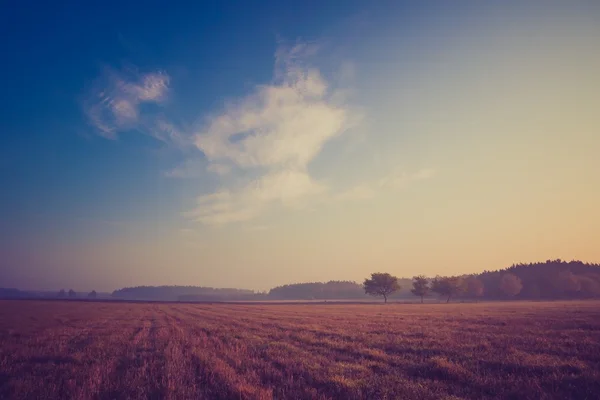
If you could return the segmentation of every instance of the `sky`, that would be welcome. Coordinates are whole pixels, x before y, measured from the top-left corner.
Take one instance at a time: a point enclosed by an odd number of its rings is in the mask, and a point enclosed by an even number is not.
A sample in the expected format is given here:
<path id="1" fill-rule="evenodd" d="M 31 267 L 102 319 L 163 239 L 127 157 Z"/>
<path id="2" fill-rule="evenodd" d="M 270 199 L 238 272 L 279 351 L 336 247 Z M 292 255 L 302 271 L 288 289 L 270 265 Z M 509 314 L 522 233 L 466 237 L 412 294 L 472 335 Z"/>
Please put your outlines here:
<path id="1" fill-rule="evenodd" d="M 162 2 L 21 2 L 0 6 L 0 39 L 4 53 L 0 69 L 3 82 L 0 107 L 0 286 L 36 290 L 72 289 L 107 291 L 136 285 L 192 285 L 263 290 L 286 283 L 337 280 L 361 281 L 372 272 L 389 272 L 400 277 L 464 274 L 504 268 L 514 263 L 560 258 L 599 262 L 600 183 L 600 3 L 593 1 L 364 1 Z"/>

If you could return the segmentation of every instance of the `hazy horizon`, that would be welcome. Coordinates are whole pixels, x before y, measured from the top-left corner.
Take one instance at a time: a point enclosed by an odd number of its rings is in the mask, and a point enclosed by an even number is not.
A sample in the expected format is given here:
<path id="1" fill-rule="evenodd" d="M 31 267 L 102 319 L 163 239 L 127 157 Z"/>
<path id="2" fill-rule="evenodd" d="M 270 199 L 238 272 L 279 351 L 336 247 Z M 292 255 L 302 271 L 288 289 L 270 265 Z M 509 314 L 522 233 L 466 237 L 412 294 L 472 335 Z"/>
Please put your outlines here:
<path id="1" fill-rule="evenodd" d="M 76 287 L 63 287 L 42 289 L 36 288 L 9 288 L 36 293 L 34 292 L 47 293 L 55 293 L 63 290 L 67 291 L 72 289 L 79 295 L 85 295 L 92 291 L 96 291 L 99 294 L 110 294 L 121 289 L 147 287 L 200 287 L 211 288 L 211 286 L 200 284 L 178 283 L 167 284 L 157 283 L 155 284 L 149 284 L 137 285 L 135 284 L 118 286 L 111 289 L 101 290 L 90 289 L 82 290 Z M 369 276 L 365 276 L 364 279 L 355 280 L 340 278 L 323 281 L 308 281 L 282 282 L 266 288 L 259 289 L 247 287 L 237 287 L 224 285 L 212 288 L 217 289 L 250 290 L 256 293 L 271 291 L 270 289 L 283 287 L 287 285 L 299 285 L 315 283 L 342 282 L 353 282 L 362 286 L 362 282 Z M 586 265 L 598 266 L 600 263 L 588 262 L 581 260 L 567 260 L 556 259 L 552 260 L 539 260 L 535 262 L 529 263 L 518 262 L 501 268 L 476 271 L 466 274 L 457 274 L 448 270 L 444 276 L 476 276 L 481 273 L 501 271 L 514 265 L 530 267 L 535 264 L 542 264 L 559 261 L 567 265 L 572 262 L 579 263 Z M 413 281 L 416 275 L 411 276 L 395 276 L 399 279 L 401 290 L 410 290 Z M 403 280 L 411 281 L 411 284 L 406 284 Z M 426 276 L 428 278 L 433 279 L 437 276 Z M 383 272 L 375 270 L 371 272 Z M 8 289 L 8 287 L 3 286 L 2 288 Z"/>
<path id="2" fill-rule="evenodd" d="M 73 290 L 109 292 L 122 287 L 148 285 L 186 285 L 264 290 L 287 283 L 339 280 L 361 281 L 374 271 L 388 272 L 398 276 L 464 274 L 505 268 L 514 263 L 556 259 L 600 262 L 597 229 L 600 225 L 600 51 L 600 3 L 580 1 L 562 2 L 379 2 L 375 4 L 352 1 L 317 8 L 314 4 L 266 2 L 232 9 L 222 4 L 147 10 L 121 5 L 98 7 L 76 3 L 62 8 L 49 4 L 30 10 L 18 4 L 4 28 L 7 59 L 0 69 L 8 83 L 2 98 L 0 165 L 0 286 L 32 290 Z"/>

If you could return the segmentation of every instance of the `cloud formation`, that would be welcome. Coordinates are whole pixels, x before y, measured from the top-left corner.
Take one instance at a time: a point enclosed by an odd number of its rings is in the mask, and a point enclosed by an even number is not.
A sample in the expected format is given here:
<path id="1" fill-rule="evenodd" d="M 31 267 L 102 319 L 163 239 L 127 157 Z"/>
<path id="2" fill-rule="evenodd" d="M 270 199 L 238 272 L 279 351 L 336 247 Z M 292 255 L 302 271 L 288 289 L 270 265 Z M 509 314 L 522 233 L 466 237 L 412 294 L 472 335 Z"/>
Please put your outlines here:
<path id="1" fill-rule="evenodd" d="M 194 138 L 194 143 L 209 161 L 208 170 L 223 175 L 235 168 L 254 172 L 258 177 L 238 187 L 224 187 L 216 193 L 200 196 L 197 200 L 197 208 L 186 214 L 201 222 L 207 224 L 221 224 L 249 220 L 257 216 L 269 205 L 275 203 L 286 207 L 301 208 L 308 202 L 327 192 L 328 188 L 309 174 L 307 166 L 320 152 L 327 141 L 342 134 L 350 127 L 349 108 L 345 106 L 317 69 L 303 65 L 305 60 L 316 52 L 316 46 L 300 44 L 288 49 L 280 48 L 276 54 L 274 81 L 270 84 L 256 87 L 253 93 L 226 106 L 223 112 L 209 119 L 206 125 Z"/>
<path id="2" fill-rule="evenodd" d="M 86 115 L 102 137 L 116 139 L 119 133 L 134 129 L 157 139 L 180 150 L 183 160 L 180 165 L 164 173 L 165 178 L 198 179 L 210 174 L 220 182 L 216 191 L 196 197 L 195 207 L 183 213 L 186 217 L 205 225 L 220 225 L 253 220 L 269 210 L 280 207 L 297 210 L 318 204 L 322 205 L 348 201 L 363 201 L 372 199 L 385 190 L 401 188 L 414 181 L 430 177 L 434 172 L 425 169 L 412 174 L 395 171 L 382 179 L 359 183 L 347 189 L 336 189 L 309 173 L 309 165 L 321 152 L 326 143 L 344 134 L 361 122 L 362 115 L 347 101 L 353 91 L 347 86 L 339 87 L 326 80 L 320 71 L 308 62 L 320 51 L 317 45 L 301 43 L 290 47 L 280 46 L 275 54 L 275 66 L 272 82 L 257 86 L 247 95 L 226 103 L 221 111 L 204 119 L 204 124 L 196 131 L 182 129 L 159 110 L 145 108 L 144 104 L 163 105 L 169 94 L 170 77 L 164 72 L 141 74 L 129 71 L 106 70 L 88 97 L 85 109 Z M 346 86 L 355 74 L 352 64 L 345 63 L 334 81 Z"/>
<path id="3" fill-rule="evenodd" d="M 110 139 L 116 139 L 119 133 L 125 131 L 136 128 L 141 124 L 148 125 L 147 121 L 142 121 L 140 106 L 144 103 L 160 104 L 166 100 L 169 87 L 169 76 L 161 72 L 142 74 L 131 72 L 118 72 L 108 68 L 98 80 L 87 97 L 84 104 L 84 110 L 90 122 L 101 136 Z M 158 135 L 162 132 L 169 132 L 168 126 L 157 124 L 154 130 Z"/>
<path id="4" fill-rule="evenodd" d="M 341 106 L 337 106 L 328 101 L 330 94 L 327 84 L 316 69 L 299 70 L 290 60 L 283 63 L 285 70 L 276 72 L 276 76 L 280 76 L 281 82 L 258 87 L 255 93 L 228 107 L 225 112 L 212 119 L 206 128 L 195 137 L 195 144 L 211 162 L 228 162 L 242 168 L 259 167 L 266 167 L 275 169 L 288 168 L 299 170 L 305 169 L 308 164 L 320 151 L 325 142 L 342 133 L 347 128 L 348 110 Z M 298 46 L 291 50 L 292 55 L 298 52 Z"/>
<path id="5" fill-rule="evenodd" d="M 221 113 L 211 117 L 192 140 L 208 161 L 207 170 L 224 178 L 234 170 L 254 177 L 242 183 L 231 184 L 229 179 L 222 179 L 222 185 L 216 192 L 199 196 L 194 209 L 184 215 L 206 225 L 221 225 L 252 220 L 273 207 L 300 209 L 316 204 L 329 204 L 342 201 L 362 201 L 372 199 L 384 190 L 399 189 L 414 181 L 431 177 L 433 170 L 422 170 L 412 174 L 394 171 L 378 181 L 363 183 L 339 192 L 309 174 L 308 166 L 321 151 L 327 142 L 345 133 L 360 120 L 345 100 L 347 89 L 334 87 L 326 81 L 318 69 L 311 67 L 306 61 L 318 51 L 316 46 L 299 44 L 290 48 L 280 48 L 275 55 L 274 82 L 256 87 L 253 93 L 227 105 Z M 188 177 L 193 175 L 187 163 L 171 172 L 171 176 Z"/>
<path id="6" fill-rule="evenodd" d="M 197 221 L 207 225 L 218 225 L 251 220 L 259 216 L 269 206 L 274 204 L 296 209 L 303 208 L 312 201 L 319 199 L 319 195 L 325 194 L 328 190 L 326 186 L 317 182 L 306 172 L 288 169 L 268 172 L 259 178 L 251 181 L 242 187 L 232 189 L 224 188 L 216 192 L 198 197 L 196 208 L 184 214 Z"/>

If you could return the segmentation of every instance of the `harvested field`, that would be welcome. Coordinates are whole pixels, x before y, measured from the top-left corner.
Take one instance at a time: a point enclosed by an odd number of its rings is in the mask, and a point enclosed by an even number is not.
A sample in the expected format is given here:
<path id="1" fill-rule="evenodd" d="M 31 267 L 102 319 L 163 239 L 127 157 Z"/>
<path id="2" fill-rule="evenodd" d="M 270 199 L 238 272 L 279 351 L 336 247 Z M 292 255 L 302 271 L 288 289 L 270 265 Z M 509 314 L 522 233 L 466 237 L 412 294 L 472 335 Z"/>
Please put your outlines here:
<path id="1" fill-rule="evenodd" d="M 129 303 L 49 301 L 0 301 L 0 399 L 114 399 L 135 398 L 198 399 L 504 399 L 600 399 L 600 302 L 441 304 L 338 304 L 316 305 Z"/>

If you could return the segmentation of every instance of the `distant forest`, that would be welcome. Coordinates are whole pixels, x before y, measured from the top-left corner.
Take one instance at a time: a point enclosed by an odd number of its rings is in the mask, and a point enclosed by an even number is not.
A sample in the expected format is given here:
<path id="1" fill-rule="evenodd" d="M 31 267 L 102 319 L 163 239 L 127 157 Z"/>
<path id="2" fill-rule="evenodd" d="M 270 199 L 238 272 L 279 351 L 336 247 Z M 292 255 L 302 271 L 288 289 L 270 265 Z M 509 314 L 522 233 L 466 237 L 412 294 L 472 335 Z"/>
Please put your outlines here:
<path id="1" fill-rule="evenodd" d="M 516 264 L 506 269 L 495 271 L 485 271 L 479 274 L 465 275 L 457 277 L 465 282 L 465 289 L 453 297 L 456 299 L 480 299 L 497 300 L 510 298 L 517 299 L 576 299 L 600 297 L 600 265 L 583 263 L 579 261 L 566 262 L 559 259 L 529 264 Z M 372 299 L 365 292 L 362 284 L 351 281 L 330 281 L 325 283 L 320 282 L 288 284 L 276 287 L 267 292 L 260 292 L 238 289 L 218 289 L 205 287 L 183 286 L 139 287 L 121 289 L 112 293 L 113 298 L 127 299 L 174 301 L 248 301 L 271 300 L 361 300 Z M 414 299 L 412 279 L 404 278 L 398 280 L 400 290 L 390 295 L 388 299 Z M 431 293 L 427 298 L 434 299 L 438 297 Z"/>
<path id="2" fill-rule="evenodd" d="M 486 300 L 516 299 L 531 300 L 569 299 L 600 298 L 600 265 L 573 261 L 567 262 L 557 259 L 544 262 L 525 264 L 516 264 L 506 269 L 495 271 L 485 271 L 479 274 L 465 275 L 454 277 L 435 277 L 436 279 L 453 278 L 462 283 L 462 289 L 452 296 L 453 301 L 481 299 Z M 143 286 L 119 289 L 113 292 L 108 298 L 124 300 L 179 301 L 248 301 L 281 300 L 361 300 L 372 299 L 365 292 L 362 284 L 351 281 L 330 281 L 324 283 L 320 282 L 291 284 L 275 287 L 266 293 L 242 289 L 189 286 Z M 397 280 L 401 289 L 389 296 L 390 300 L 414 300 L 413 279 L 402 278 Z M 0 297 L 20 298 L 41 296 L 13 289 L 0 289 Z M 68 294 L 62 291 L 54 297 L 78 297 L 97 298 L 95 293 L 76 295 L 71 289 Z M 437 294 L 430 292 L 424 297 L 430 301 L 439 299 Z M 432 281 L 434 277 L 426 278 Z"/>

